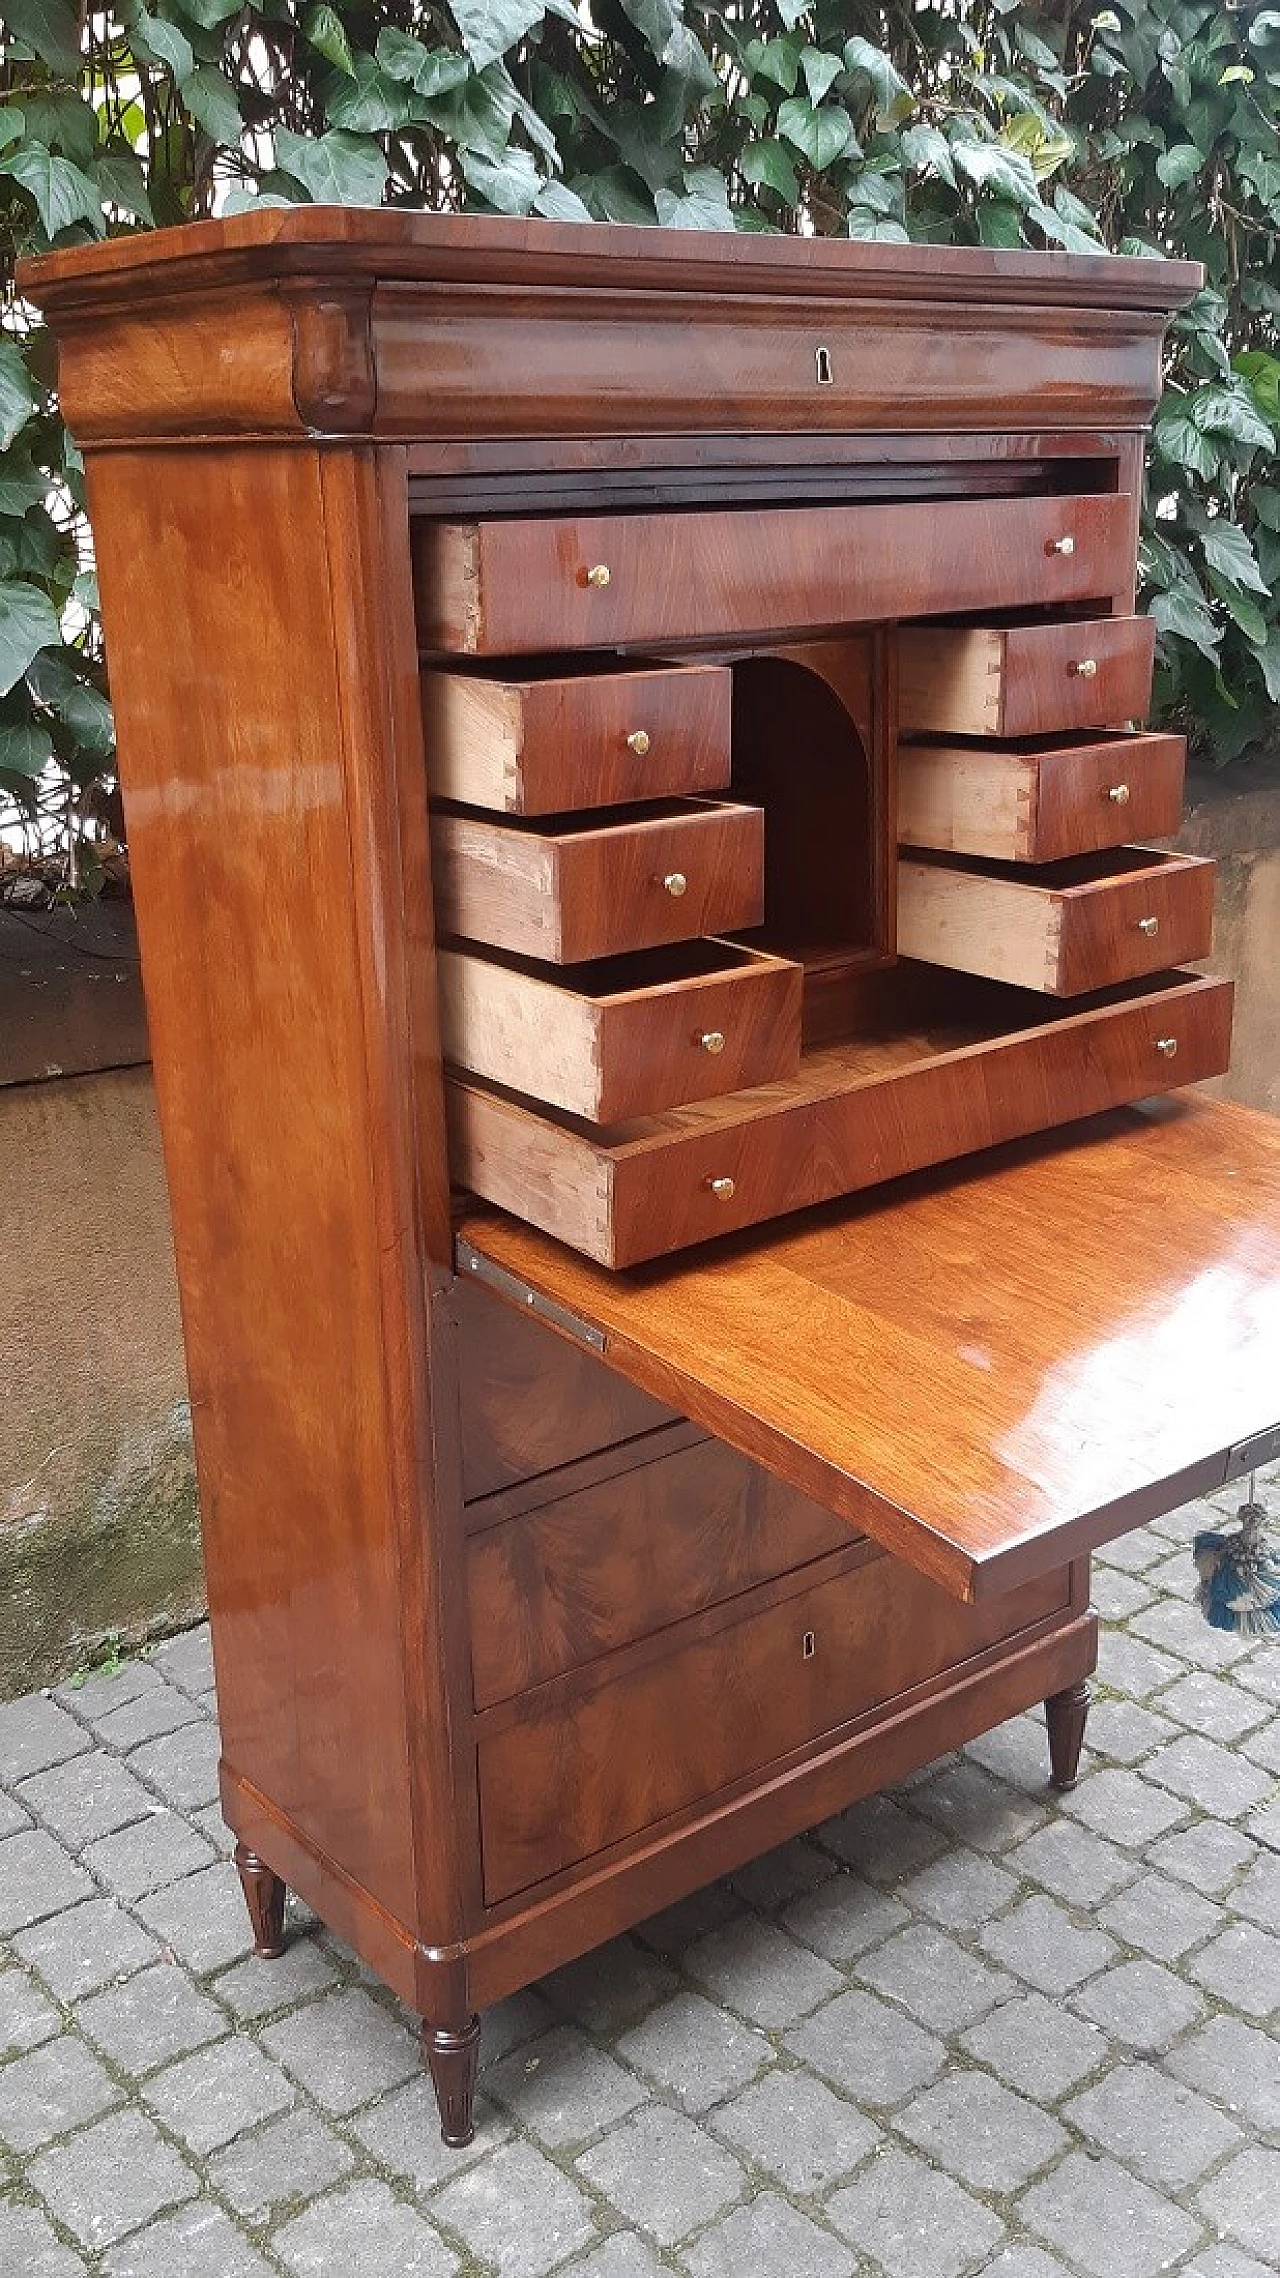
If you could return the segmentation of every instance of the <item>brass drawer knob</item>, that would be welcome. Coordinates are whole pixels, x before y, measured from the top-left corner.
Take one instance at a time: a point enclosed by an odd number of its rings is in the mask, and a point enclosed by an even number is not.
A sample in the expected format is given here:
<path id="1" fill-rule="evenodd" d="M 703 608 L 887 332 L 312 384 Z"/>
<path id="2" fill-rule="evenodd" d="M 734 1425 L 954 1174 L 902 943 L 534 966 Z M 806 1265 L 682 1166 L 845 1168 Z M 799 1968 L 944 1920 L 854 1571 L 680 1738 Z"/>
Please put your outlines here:
<path id="1" fill-rule="evenodd" d="M 641 728 L 629 733 L 626 738 L 627 747 L 635 754 L 642 757 L 648 754 L 651 747 L 651 740 L 648 732 Z"/>
<path id="2" fill-rule="evenodd" d="M 1126 782 L 1120 782 L 1109 787 L 1107 794 L 1109 800 L 1121 806 L 1128 805 L 1131 796 L 1130 788 Z"/>
<path id="3" fill-rule="evenodd" d="M 590 587 L 602 589 L 608 586 L 611 580 L 610 568 L 605 564 L 601 563 L 592 566 L 587 569 L 585 575 L 585 583 Z"/>
<path id="4" fill-rule="evenodd" d="M 725 1044 L 725 1037 L 723 1033 L 717 1030 L 702 1032 L 698 1039 L 701 1049 L 714 1056 L 718 1055 L 723 1051 Z"/>
<path id="5" fill-rule="evenodd" d="M 1137 922 L 1137 930 L 1148 936 L 1155 936 L 1159 930 L 1159 918 L 1152 915 L 1140 918 Z"/>
<path id="6" fill-rule="evenodd" d="M 662 884 L 666 892 L 674 898 L 681 898 L 687 891 L 687 877 L 683 872 L 674 871 L 665 875 L 662 880 Z"/>
<path id="7" fill-rule="evenodd" d="M 1156 1040 L 1156 1049 L 1163 1056 L 1170 1059 L 1176 1056 L 1178 1046 L 1176 1037 L 1164 1037 Z"/>
<path id="8" fill-rule="evenodd" d="M 1075 548 L 1075 541 L 1074 536 L 1067 534 L 1053 539 L 1047 543 L 1046 552 L 1051 555 L 1066 557 L 1074 556 Z"/>
<path id="9" fill-rule="evenodd" d="M 732 1200 L 735 1193 L 735 1181 L 729 1176 L 709 1177 L 705 1183 L 709 1191 L 717 1200 L 726 1202 Z"/>
<path id="10" fill-rule="evenodd" d="M 1092 657 L 1085 657 L 1071 663 L 1069 670 L 1073 675 L 1085 679 L 1092 679 L 1096 677 L 1098 672 L 1098 664 L 1096 659 Z"/>

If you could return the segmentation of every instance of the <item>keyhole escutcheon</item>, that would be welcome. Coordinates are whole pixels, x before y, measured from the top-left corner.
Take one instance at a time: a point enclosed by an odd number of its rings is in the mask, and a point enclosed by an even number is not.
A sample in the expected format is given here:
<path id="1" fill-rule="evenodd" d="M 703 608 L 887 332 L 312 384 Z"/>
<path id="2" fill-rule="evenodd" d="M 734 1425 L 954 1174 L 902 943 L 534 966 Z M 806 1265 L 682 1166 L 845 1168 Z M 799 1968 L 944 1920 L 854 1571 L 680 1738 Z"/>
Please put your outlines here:
<path id="1" fill-rule="evenodd" d="M 816 1651 L 816 1634 L 810 1630 L 803 1633 L 802 1646 L 802 1657 L 806 1660 L 813 1658 Z"/>
<path id="2" fill-rule="evenodd" d="M 815 351 L 816 381 L 819 386 L 833 385 L 834 377 L 831 354 L 828 346 L 818 345 Z"/>

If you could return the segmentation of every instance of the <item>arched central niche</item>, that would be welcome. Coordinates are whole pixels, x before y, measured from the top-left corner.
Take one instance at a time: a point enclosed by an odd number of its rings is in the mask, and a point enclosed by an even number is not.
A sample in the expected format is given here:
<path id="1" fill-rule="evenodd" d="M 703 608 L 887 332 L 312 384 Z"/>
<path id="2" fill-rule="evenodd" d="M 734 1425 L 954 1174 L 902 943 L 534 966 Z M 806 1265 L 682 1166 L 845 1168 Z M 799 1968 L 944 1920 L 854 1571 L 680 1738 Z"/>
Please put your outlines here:
<path id="1" fill-rule="evenodd" d="M 754 945 L 797 959 L 808 967 L 858 969 L 884 963 L 892 952 L 884 839 L 886 816 L 883 707 L 879 698 L 878 644 L 872 636 L 854 636 L 739 658 L 733 662 L 733 791 L 765 810 L 765 923 L 749 937 Z"/>

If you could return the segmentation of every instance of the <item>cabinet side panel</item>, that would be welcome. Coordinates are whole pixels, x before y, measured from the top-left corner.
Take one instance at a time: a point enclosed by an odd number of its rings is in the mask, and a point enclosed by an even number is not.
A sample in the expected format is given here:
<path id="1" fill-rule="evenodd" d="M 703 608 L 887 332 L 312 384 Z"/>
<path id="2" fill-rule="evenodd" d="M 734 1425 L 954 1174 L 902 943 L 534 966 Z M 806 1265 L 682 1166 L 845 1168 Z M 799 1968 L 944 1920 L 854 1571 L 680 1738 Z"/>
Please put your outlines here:
<path id="1" fill-rule="evenodd" d="M 92 468 L 91 485 L 141 945 L 186 1338 L 226 1766 L 404 1923 L 415 1920 L 409 1752 L 402 1653 L 394 1389 L 388 1385 L 379 1256 L 378 1139 L 369 1109 L 361 961 L 353 861 L 365 861 L 347 779 L 369 756 L 351 752 L 350 645 L 335 615 L 319 454 L 235 448 L 106 454 Z"/>

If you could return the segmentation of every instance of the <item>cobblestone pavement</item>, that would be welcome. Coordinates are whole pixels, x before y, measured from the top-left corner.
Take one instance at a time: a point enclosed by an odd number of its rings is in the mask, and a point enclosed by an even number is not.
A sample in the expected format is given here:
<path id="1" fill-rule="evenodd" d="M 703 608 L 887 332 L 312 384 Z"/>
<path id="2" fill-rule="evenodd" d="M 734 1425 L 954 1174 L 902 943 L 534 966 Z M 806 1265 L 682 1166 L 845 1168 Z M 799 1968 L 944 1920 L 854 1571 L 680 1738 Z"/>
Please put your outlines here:
<path id="1" fill-rule="evenodd" d="M 1280 1651 L 1210 1632 L 1193 1606 L 1188 1544 L 1201 1504 L 1117 1544 L 1096 1565 L 1096 1602 L 1107 1626 L 1082 1784 L 1061 1801 L 1046 1790 L 1044 1725 L 1027 1716 L 823 1826 L 488 2014 L 478 2137 L 466 2153 L 444 2152 L 407 2017 L 334 1940 L 298 1911 L 286 1959 L 255 1962 L 215 1799 L 216 1735 L 207 1631 L 190 1631 L 113 1677 L 0 1706 L 0 2270 L 5 2278 L 266 2278 L 537 2277 L 562 2267 L 576 2278 L 977 2278 L 1265 2277 L 1280 2264 Z"/>

